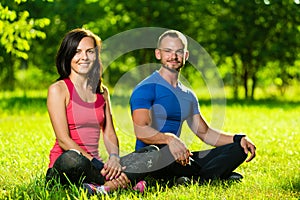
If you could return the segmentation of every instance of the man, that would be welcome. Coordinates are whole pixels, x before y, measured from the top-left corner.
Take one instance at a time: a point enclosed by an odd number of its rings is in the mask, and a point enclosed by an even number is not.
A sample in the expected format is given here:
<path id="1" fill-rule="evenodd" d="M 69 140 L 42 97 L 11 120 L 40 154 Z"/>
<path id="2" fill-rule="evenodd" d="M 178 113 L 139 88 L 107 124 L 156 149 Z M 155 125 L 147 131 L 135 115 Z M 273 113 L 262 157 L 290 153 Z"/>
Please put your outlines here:
<path id="1" fill-rule="evenodd" d="M 174 30 L 170 30 L 165 32 L 159 37 L 155 56 L 161 63 L 161 68 L 137 85 L 132 94 L 130 100 L 131 111 L 135 134 L 137 139 L 136 144 L 136 150 L 151 144 L 156 145 L 160 148 L 163 153 L 161 168 L 157 173 L 157 177 L 164 178 L 180 177 L 183 176 L 200 178 L 201 180 L 220 179 L 241 179 L 242 175 L 233 172 L 240 164 L 244 162 L 249 152 L 252 153 L 246 161 L 249 162 L 255 157 L 255 145 L 244 135 L 231 135 L 211 128 L 204 119 L 199 110 L 198 100 L 196 96 L 190 89 L 185 87 L 178 79 L 180 71 L 189 55 L 187 48 L 187 38 L 181 33 Z M 189 127 L 204 143 L 217 147 L 206 151 L 190 152 L 184 142 L 179 138 L 183 121 L 187 121 Z"/>

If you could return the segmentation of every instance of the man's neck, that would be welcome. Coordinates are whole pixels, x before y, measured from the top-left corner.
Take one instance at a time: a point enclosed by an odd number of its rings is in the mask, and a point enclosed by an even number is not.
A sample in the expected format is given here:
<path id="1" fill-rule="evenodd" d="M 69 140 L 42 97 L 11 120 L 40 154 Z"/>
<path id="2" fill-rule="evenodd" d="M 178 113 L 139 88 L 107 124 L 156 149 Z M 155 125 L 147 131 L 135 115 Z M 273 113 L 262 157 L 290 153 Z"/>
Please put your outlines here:
<path id="1" fill-rule="evenodd" d="M 173 69 L 167 68 L 169 67 L 162 66 L 159 71 L 159 73 L 161 76 L 163 78 L 171 85 L 175 88 L 176 87 L 177 87 L 179 72 Z"/>

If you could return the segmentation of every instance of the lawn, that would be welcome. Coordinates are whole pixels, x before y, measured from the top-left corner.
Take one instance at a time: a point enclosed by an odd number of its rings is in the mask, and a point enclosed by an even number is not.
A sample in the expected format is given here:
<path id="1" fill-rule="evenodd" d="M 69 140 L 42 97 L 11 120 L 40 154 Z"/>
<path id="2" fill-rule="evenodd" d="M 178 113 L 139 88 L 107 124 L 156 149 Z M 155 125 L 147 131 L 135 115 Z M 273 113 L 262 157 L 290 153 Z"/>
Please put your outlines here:
<path id="1" fill-rule="evenodd" d="M 245 176 L 241 183 L 232 183 L 216 181 L 201 185 L 193 184 L 186 186 L 180 186 L 168 187 L 160 183 L 149 185 L 144 195 L 131 190 L 116 191 L 107 196 L 87 196 L 86 192 L 79 188 L 73 187 L 66 189 L 59 187 L 49 190 L 44 187 L 43 180 L 47 168 L 49 151 L 55 139 L 46 109 L 46 91 L 38 93 L 28 93 L 26 97 L 5 93 L 0 95 L 0 146 L 2 155 L 0 159 L 0 199 L 112 199 L 300 199 L 300 173 L 299 169 L 300 163 L 300 137 L 299 133 L 300 123 L 300 102 L 276 100 L 261 100 L 252 102 L 227 100 L 225 114 L 218 119 L 222 121 L 222 130 L 232 132 L 245 132 L 257 146 L 257 156 L 251 163 L 244 163 L 236 170 Z M 113 108 L 113 112 L 122 155 L 133 151 L 134 141 L 128 107 L 116 104 Z M 182 136 L 190 148 L 194 150 L 211 148 L 199 142 L 184 126 Z M 209 123 L 212 119 L 213 111 L 210 101 L 200 101 L 201 111 Z M 102 151 L 103 158 L 107 158 L 106 151 Z M 118 101 L 113 97 L 111 101 Z"/>

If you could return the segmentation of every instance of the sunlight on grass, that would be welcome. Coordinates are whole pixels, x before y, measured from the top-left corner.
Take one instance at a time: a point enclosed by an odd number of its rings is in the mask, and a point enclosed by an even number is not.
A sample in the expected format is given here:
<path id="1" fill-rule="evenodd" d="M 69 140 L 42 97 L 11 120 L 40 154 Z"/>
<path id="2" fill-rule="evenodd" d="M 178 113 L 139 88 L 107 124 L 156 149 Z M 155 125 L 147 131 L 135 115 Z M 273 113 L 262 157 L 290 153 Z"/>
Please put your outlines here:
<path id="1" fill-rule="evenodd" d="M 59 187 L 55 190 L 46 190 L 44 185 L 43 178 L 47 169 L 49 152 L 54 142 L 55 138 L 46 109 L 46 97 L 44 92 L 42 96 L 31 94 L 26 97 L 1 94 L 0 111 L 0 149 L 2 153 L 0 160 L 0 199 L 298 199 L 300 195 L 300 175 L 299 171 L 300 161 L 300 145 L 299 124 L 300 102 L 279 101 L 275 100 L 250 102 L 242 101 L 228 101 L 226 107 L 226 113 L 222 123 L 225 131 L 246 133 L 255 143 L 257 147 L 257 156 L 251 163 L 244 163 L 236 170 L 245 176 L 241 183 L 232 184 L 215 182 L 202 185 L 192 184 L 188 186 L 179 186 L 170 188 L 161 184 L 149 185 L 145 193 L 140 194 L 129 189 L 114 192 L 108 196 L 87 196 L 86 192 L 79 188 L 64 189 Z M 134 150 L 135 139 L 128 107 L 117 105 L 112 107 L 117 132 L 120 142 L 121 154 L 124 155 Z M 190 148 L 194 150 L 212 148 L 201 143 L 189 130 L 185 125 L 182 132 L 182 137 Z M 209 123 L 213 112 L 209 103 L 202 103 L 201 110 Z M 100 143 L 102 157 L 107 160 L 104 145 Z"/>

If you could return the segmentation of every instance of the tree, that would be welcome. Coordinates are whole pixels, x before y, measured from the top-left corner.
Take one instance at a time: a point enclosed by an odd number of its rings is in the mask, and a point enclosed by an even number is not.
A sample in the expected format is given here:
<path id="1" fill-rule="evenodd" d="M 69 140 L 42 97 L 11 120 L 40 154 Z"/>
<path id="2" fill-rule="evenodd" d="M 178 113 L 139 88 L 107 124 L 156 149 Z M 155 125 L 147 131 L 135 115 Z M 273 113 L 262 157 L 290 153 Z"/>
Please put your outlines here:
<path id="1" fill-rule="evenodd" d="M 0 76 L 2 77 L 1 82 L 2 88 L 14 89 L 15 74 L 16 64 L 20 66 L 23 61 L 28 59 L 28 51 L 30 50 L 30 46 L 33 40 L 37 38 L 45 38 L 46 34 L 38 29 L 49 25 L 50 21 L 46 18 L 37 19 L 29 18 L 29 12 L 26 10 L 18 10 L 17 6 L 23 2 L 26 2 L 26 0 L 17 0 L 4 3 L 0 3 L 0 10 L 1 14 L 0 23 L 0 42 L 1 54 L 0 58 L 1 68 Z"/>
<path id="2" fill-rule="evenodd" d="M 71 1 L 59 0 L 37 1 L 15 0 L 0 4 L 1 17 L 0 21 L 1 45 L 0 43 L 1 89 L 5 85 L 9 88 L 14 88 L 15 71 L 19 69 L 26 69 L 34 73 L 43 75 L 34 79 L 38 83 L 37 87 L 43 88 L 56 78 L 55 57 L 58 46 L 64 34 L 73 28 L 84 27 L 90 29 L 97 34 L 104 40 L 122 32 L 137 28 L 148 27 L 158 27 L 179 30 L 202 45 L 209 53 L 220 68 L 225 82 L 233 86 L 235 96 L 238 96 L 240 85 L 244 88 L 246 98 L 255 98 L 255 88 L 260 84 L 265 84 L 274 79 L 276 84 L 283 87 L 291 78 L 300 76 L 299 68 L 294 63 L 299 57 L 299 35 L 300 13 L 298 0 L 252 0 L 248 1 L 242 0 L 220 0 L 208 1 L 186 0 L 160 1 L 135 0 L 129 1 L 107 0 L 77 0 Z M 157 62 L 153 54 L 153 49 L 138 49 L 121 56 L 107 67 L 104 75 L 106 84 L 114 85 L 122 75 L 137 65 Z M 199 78 L 187 62 L 186 69 L 182 71 L 183 76 L 190 82 L 198 82 Z M 115 47 L 122 49 L 125 44 L 121 42 Z M 265 75 L 267 71 L 271 76 Z"/>
<path id="3" fill-rule="evenodd" d="M 298 57 L 299 46 L 300 28 L 299 30 L 300 18 L 299 4 L 292 1 L 276 0 L 278 1 L 247 1 L 239 0 L 235 1 L 225 0 L 223 1 L 219 0 L 216 5 L 208 7 L 208 11 L 210 15 L 217 19 L 213 27 L 216 38 L 212 42 L 216 44 L 214 49 L 222 58 L 231 57 L 233 66 L 234 92 L 236 98 L 238 93 L 238 84 L 242 80 L 245 93 L 245 98 L 249 98 L 254 99 L 254 93 L 258 80 L 258 72 L 270 62 L 280 62 L 282 71 L 288 66 L 293 64 Z M 283 75 L 281 78 L 286 79 Z"/>

